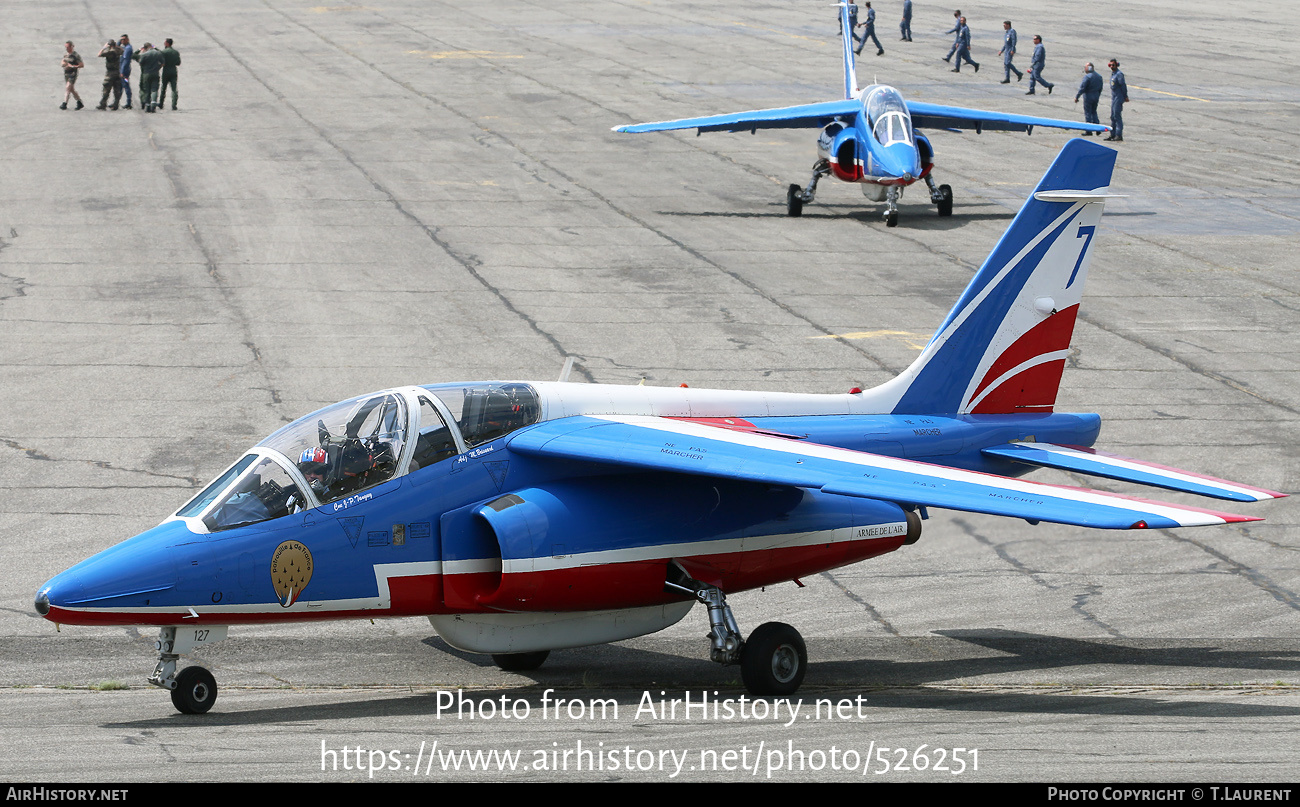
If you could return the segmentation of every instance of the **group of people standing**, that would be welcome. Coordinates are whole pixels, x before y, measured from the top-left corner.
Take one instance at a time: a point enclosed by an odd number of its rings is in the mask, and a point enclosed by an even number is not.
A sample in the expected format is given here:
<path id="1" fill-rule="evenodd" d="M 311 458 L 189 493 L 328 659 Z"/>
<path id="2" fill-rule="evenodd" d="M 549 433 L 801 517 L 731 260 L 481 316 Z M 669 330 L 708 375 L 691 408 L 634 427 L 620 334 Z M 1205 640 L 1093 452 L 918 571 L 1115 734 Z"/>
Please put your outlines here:
<path id="1" fill-rule="evenodd" d="M 125 109 L 133 109 L 130 77 L 133 64 L 138 62 L 140 67 L 139 98 L 141 110 L 151 113 L 163 108 L 169 86 L 171 90 L 171 109 L 176 111 L 178 98 L 177 81 L 181 57 L 169 37 L 161 50 L 147 42 L 137 51 L 131 43 L 128 35 L 122 34 L 119 40 L 108 40 L 96 56 L 104 60 L 106 72 L 103 80 L 101 101 L 96 108 L 100 110 L 119 110 L 122 94 L 126 96 Z M 65 79 L 65 98 L 59 109 L 67 109 L 69 100 L 76 98 L 76 110 L 85 107 L 75 87 L 78 71 L 85 67 L 72 41 L 66 41 L 62 63 Z"/>
<path id="2" fill-rule="evenodd" d="M 1036 95 L 1036 85 L 1041 85 L 1051 94 L 1055 85 L 1044 78 L 1046 52 L 1041 35 L 1035 35 L 1029 69 L 1023 73 L 1012 63 L 1018 48 L 1018 36 L 1009 19 L 1003 22 L 1003 45 L 998 54 L 1003 59 L 1004 77 L 1000 83 L 1009 85 L 1013 73 L 1020 82 L 1028 74 L 1030 82 L 1026 95 Z M 951 48 L 943 60 L 955 64 L 951 72 L 961 72 L 962 63 L 971 65 L 977 73 L 981 65 L 971 57 L 971 34 L 967 19 L 959 9 L 954 11 L 954 25 L 946 33 L 955 35 Z M 1111 98 L 1111 134 L 1105 140 L 1123 142 L 1122 107 L 1129 100 L 1124 76 L 1116 59 L 1109 61 Z M 865 3 L 865 22 L 858 22 L 859 10 L 852 0 L 848 0 L 850 21 L 856 53 L 860 54 L 869 39 L 876 47 L 878 56 L 885 52 L 875 33 L 876 12 L 869 1 Z M 1092 63 L 1088 63 L 1075 98 L 1077 104 L 1082 97 L 1086 123 L 1099 123 L 1097 108 L 1105 82 L 1094 70 Z M 900 25 L 901 41 L 912 41 L 911 28 L 913 9 L 912 0 L 904 0 Z M 856 31 L 863 29 L 861 36 Z"/>

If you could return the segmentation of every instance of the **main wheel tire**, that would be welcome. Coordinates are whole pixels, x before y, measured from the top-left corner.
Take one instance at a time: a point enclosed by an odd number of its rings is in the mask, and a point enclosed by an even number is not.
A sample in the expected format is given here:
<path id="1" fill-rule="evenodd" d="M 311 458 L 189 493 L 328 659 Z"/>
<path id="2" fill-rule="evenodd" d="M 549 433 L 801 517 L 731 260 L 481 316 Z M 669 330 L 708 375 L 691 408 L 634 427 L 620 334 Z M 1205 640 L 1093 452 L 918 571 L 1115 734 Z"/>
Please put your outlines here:
<path id="1" fill-rule="evenodd" d="M 753 631 L 743 646 L 740 660 L 742 680 L 746 688 L 751 694 L 759 696 L 787 696 L 797 691 L 803 681 L 807 666 L 806 646 L 799 632 L 788 624 L 772 622 L 763 624 Z"/>
<path id="2" fill-rule="evenodd" d="M 952 216 L 953 194 L 950 186 L 946 185 L 940 185 L 939 190 L 942 198 L 937 203 L 937 207 L 938 215 L 942 217 Z"/>
<path id="3" fill-rule="evenodd" d="M 803 207 L 802 188 L 794 183 L 788 186 L 787 197 L 787 212 L 790 217 L 801 217 Z"/>
<path id="4" fill-rule="evenodd" d="M 204 714 L 212 708 L 218 693 L 218 689 L 214 678 L 210 672 L 204 668 L 196 666 L 184 668 L 176 677 L 176 688 L 171 691 L 171 698 L 175 708 L 183 714 Z"/>
<path id="5" fill-rule="evenodd" d="M 539 668 L 546 661 L 550 651 L 538 651 L 527 653 L 493 654 L 492 658 L 499 668 L 506 671 L 517 672 L 531 671 Z"/>

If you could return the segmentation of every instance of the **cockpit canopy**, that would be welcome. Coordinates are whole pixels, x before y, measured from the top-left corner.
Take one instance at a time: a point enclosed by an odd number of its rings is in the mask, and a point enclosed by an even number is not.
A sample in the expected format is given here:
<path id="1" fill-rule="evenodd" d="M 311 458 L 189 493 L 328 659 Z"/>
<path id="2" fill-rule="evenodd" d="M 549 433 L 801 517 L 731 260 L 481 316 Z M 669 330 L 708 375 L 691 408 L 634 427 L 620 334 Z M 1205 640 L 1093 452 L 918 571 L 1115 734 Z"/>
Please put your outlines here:
<path id="1" fill-rule="evenodd" d="M 902 97 L 894 88 L 886 86 L 876 86 L 868 91 L 863 97 L 863 109 L 867 122 L 874 138 L 882 145 L 887 146 L 897 143 L 914 145 L 912 125 L 909 111 Z"/>
<path id="2" fill-rule="evenodd" d="M 213 533 L 274 519 L 330 503 L 432 465 L 540 420 L 541 402 L 534 388 L 522 383 L 432 384 L 374 393 L 331 405 L 292 422 L 262 441 L 177 512 L 174 517 L 197 520 Z"/>

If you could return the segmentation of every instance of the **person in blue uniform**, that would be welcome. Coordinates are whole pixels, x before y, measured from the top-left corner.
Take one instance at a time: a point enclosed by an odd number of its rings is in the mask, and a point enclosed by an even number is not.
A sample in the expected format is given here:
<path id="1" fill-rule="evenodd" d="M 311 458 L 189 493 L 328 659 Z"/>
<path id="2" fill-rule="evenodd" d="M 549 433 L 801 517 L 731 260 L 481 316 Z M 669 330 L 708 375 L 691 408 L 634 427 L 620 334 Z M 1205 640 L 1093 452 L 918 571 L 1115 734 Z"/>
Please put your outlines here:
<path id="1" fill-rule="evenodd" d="M 1045 49 L 1040 35 L 1033 36 L 1034 48 L 1031 59 L 1031 66 L 1029 71 L 1031 82 L 1027 95 L 1035 94 L 1035 84 L 1041 84 L 1046 87 L 1049 95 L 1051 94 L 1054 84 L 1047 82 L 1042 76 L 1042 72 L 1045 66 Z"/>
<path id="2" fill-rule="evenodd" d="M 1023 80 L 1023 73 L 1016 68 L 1012 62 L 1017 47 L 1017 34 L 1012 25 L 1011 21 L 1007 20 L 1004 24 L 1004 46 L 999 52 L 1004 61 L 1004 79 L 1001 83 L 1005 84 L 1010 83 L 1010 75 L 1014 72 L 1017 76 L 1017 81 Z"/>
<path id="3" fill-rule="evenodd" d="M 958 34 L 957 50 L 955 62 L 955 67 L 952 72 L 960 72 L 961 64 L 963 59 L 968 63 L 973 65 L 976 73 L 978 73 L 979 67 L 979 63 L 972 60 L 969 53 L 971 38 L 970 30 L 965 16 L 961 16 L 959 22 L 960 28 Z"/>
<path id="4" fill-rule="evenodd" d="M 874 29 L 876 13 L 872 7 L 870 2 L 866 2 L 865 5 L 867 17 L 865 23 L 860 23 L 858 27 L 864 27 L 865 30 L 859 41 L 855 35 L 855 38 L 859 43 L 856 53 L 860 53 L 865 46 L 868 39 L 871 39 L 877 47 L 877 55 L 883 55 L 884 51 L 878 39 Z"/>
<path id="5" fill-rule="evenodd" d="M 912 14 L 912 0 L 904 0 L 903 5 L 902 18 L 900 23 L 901 41 L 912 42 L 911 26 Z"/>
<path id="6" fill-rule="evenodd" d="M 1123 131 L 1122 108 L 1129 99 L 1124 75 L 1119 69 L 1119 62 L 1113 58 L 1108 65 L 1111 71 L 1110 83 L 1111 95 L 1111 135 L 1105 139 L 1109 141 L 1123 142 Z"/>
<path id="7" fill-rule="evenodd" d="M 1084 101 L 1085 122 L 1099 124 L 1097 109 L 1103 85 L 1102 79 L 1095 71 L 1092 63 L 1087 63 L 1084 68 L 1083 77 L 1076 93 L 1075 104 L 1082 97 Z M 1093 132 L 1085 132 L 1085 136 L 1091 136 Z"/>
<path id="8" fill-rule="evenodd" d="M 135 56 L 135 52 L 128 35 L 122 34 L 119 41 L 122 51 L 120 73 L 122 85 L 122 91 L 126 98 L 125 109 L 132 109 L 132 90 L 130 80 L 132 65 Z"/>
<path id="9" fill-rule="evenodd" d="M 961 11 L 958 9 L 954 11 L 954 27 L 945 33 L 952 34 L 956 34 L 952 45 L 948 54 L 944 57 L 944 61 L 950 61 L 958 49 L 960 40 L 961 18 Z"/>

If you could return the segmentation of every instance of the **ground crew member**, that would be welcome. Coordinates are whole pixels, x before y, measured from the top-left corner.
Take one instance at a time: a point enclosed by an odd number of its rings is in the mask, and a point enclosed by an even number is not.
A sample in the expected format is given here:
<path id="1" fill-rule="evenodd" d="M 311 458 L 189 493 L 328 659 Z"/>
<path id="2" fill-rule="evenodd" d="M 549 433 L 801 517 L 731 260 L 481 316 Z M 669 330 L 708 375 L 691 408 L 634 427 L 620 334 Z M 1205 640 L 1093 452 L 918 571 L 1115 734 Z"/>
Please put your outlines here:
<path id="1" fill-rule="evenodd" d="M 1042 43 L 1041 36 L 1035 35 L 1033 38 L 1034 46 L 1029 73 L 1031 78 L 1031 83 L 1027 95 L 1035 94 L 1035 83 L 1039 83 L 1046 87 L 1049 95 L 1051 94 L 1054 84 L 1047 82 L 1042 77 L 1042 72 L 1045 66 L 1045 49 Z"/>
<path id="2" fill-rule="evenodd" d="M 1087 63 L 1084 68 L 1084 74 L 1076 94 L 1075 103 L 1077 103 L 1082 95 L 1084 102 L 1085 122 L 1099 124 L 1099 119 L 1097 113 L 1097 108 L 1103 85 L 1102 79 L 1095 71 L 1092 63 Z M 1085 136 L 1091 136 L 1093 132 L 1085 132 Z"/>
<path id="3" fill-rule="evenodd" d="M 963 59 L 968 63 L 972 64 L 976 73 L 978 73 L 979 67 L 979 63 L 975 62 L 971 59 L 969 51 L 970 45 L 970 30 L 965 16 L 961 16 L 959 20 L 960 28 L 958 32 L 957 50 L 955 62 L 956 66 L 952 72 L 960 72 L 960 67 Z"/>
<path id="4" fill-rule="evenodd" d="M 872 8 L 870 2 L 866 2 L 867 16 L 866 22 L 861 23 L 859 27 L 865 27 L 865 31 L 860 39 L 856 53 L 860 54 L 868 39 L 871 39 L 875 44 L 877 48 L 877 55 L 883 55 L 884 51 L 877 37 L 874 29 L 876 13 Z"/>
<path id="5" fill-rule="evenodd" d="M 69 98 L 76 98 L 76 110 L 82 109 L 84 105 L 75 89 L 75 83 L 78 75 L 78 71 L 84 67 L 81 58 L 74 48 L 73 42 L 67 41 L 65 45 L 65 54 L 61 60 L 65 81 L 65 98 L 59 109 L 66 110 Z"/>
<path id="6" fill-rule="evenodd" d="M 1012 63 L 1017 44 L 1017 33 L 1012 27 L 1011 21 L 1007 20 L 1004 24 L 1004 45 L 998 54 L 1003 56 L 1005 72 L 1003 84 L 1010 83 L 1010 75 L 1013 71 L 1017 76 L 1017 81 L 1022 80 L 1023 74 Z"/>
<path id="7" fill-rule="evenodd" d="M 961 11 L 958 9 L 954 11 L 954 27 L 945 33 L 956 34 L 954 41 L 947 56 L 944 57 L 944 61 L 950 61 L 953 56 L 957 51 L 960 40 L 961 18 Z"/>
<path id="8" fill-rule="evenodd" d="M 171 108 L 174 112 L 177 108 L 178 93 L 177 88 L 177 68 L 181 63 L 181 56 L 172 46 L 173 40 L 169 38 L 164 41 L 164 47 L 160 52 L 163 58 L 163 66 L 161 76 L 161 83 L 158 104 L 160 110 L 164 105 L 169 83 L 172 90 L 172 103 Z"/>
<path id="9" fill-rule="evenodd" d="M 901 41 L 912 42 L 911 24 L 912 16 L 912 0 L 903 0 L 903 7 L 901 23 L 900 22 Z"/>
<path id="10" fill-rule="evenodd" d="M 1127 86 L 1124 75 L 1119 69 L 1119 62 L 1113 58 L 1109 63 L 1111 74 L 1110 80 L 1111 96 L 1111 135 L 1105 139 L 1109 141 L 1123 142 L 1123 132 L 1122 109 L 1124 103 L 1128 102 Z"/>
<path id="11" fill-rule="evenodd" d="M 115 41 L 109 40 L 97 55 L 105 60 L 106 75 L 103 80 L 103 92 L 100 104 L 96 108 L 100 110 L 109 109 L 108 100 L 110 93 L 114 94 L 114 102 L 111 109 L 118 110 L 122 89 L 120 74 L 121 48 Z"/>

